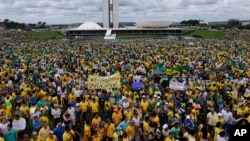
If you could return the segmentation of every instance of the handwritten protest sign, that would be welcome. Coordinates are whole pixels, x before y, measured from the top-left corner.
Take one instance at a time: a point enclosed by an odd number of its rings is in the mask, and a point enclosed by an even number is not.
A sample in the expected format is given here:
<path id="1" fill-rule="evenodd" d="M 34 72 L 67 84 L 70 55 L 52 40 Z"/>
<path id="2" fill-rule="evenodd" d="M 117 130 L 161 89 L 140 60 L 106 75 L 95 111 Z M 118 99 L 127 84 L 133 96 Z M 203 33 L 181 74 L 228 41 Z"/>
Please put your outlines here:
<path id="1" fill-rule="evenodd" d="M 88 89 L 104 89 L 119 88 L 121 87 L 120 76 L 120 74 L 118 73 L 115 74 L 110 76 L 96 76 L 90 75 L 88 78 Z"/>

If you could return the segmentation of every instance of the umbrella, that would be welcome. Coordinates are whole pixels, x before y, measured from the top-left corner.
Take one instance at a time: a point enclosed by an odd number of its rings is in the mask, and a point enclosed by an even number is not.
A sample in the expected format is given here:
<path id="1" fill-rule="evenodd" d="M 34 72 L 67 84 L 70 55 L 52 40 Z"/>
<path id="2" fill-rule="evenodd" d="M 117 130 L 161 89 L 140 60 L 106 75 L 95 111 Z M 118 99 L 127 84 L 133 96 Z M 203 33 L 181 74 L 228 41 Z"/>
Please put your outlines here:
<path id="1" fill-rule="evenodd" d="M 161 75 L 162 73 L 163 72 L 158 70 L 153 73 L 156 75 Z"/>

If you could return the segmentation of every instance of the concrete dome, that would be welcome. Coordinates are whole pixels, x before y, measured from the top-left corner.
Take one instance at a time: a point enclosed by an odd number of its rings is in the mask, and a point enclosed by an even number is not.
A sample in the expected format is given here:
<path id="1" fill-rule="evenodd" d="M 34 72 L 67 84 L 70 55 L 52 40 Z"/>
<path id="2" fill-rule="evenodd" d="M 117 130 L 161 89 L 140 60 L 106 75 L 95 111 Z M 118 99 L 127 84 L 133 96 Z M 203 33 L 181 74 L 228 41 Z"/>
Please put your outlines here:
<path id="1" fill-rule="evenodd" d="M 85 29 L 85 30 L 88 29 L 101 29 L 103 28 L 99 25 L 93 22 L 86 22 L 82 24 L 76 29 L 82 29 L 80 30 Z"/>

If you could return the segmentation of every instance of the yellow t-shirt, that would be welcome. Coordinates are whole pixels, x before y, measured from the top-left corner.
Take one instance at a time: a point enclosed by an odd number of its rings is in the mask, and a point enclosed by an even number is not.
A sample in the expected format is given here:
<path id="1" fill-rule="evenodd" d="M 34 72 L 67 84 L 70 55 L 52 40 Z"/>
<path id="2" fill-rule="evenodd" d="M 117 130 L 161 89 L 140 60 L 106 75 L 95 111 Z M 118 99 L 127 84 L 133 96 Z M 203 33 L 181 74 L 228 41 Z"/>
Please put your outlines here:
<path id="1" fill-rule="evenodd" d="M 133 116 L 133 114 L 131 110 L 125 110 L 124 112 L 124 116 L 129 120 L 131 120 Z"/>
<path id="2" fill-rule="evenodd" d="M 100 135 L 96 135 L 92 137 L 92 141 L 101 141 L 102 137 Z"/>
<path id="3" fill-rule="evenodd" d="M 29 107 L 27 106 L 22 106 L 21 105 L 20 110 L 23 111 L 25 119 L 26 118 L 30 117 L 29 116 Z"/>
<path id="4" fill-rule="evenodd" d="M 107 125 L 107 136 L 110 138 L 112 138 L 115 131 L 115 125 L 112 123 L 109 124 L 111 125 Z"/>
<path id="5" fill-rule="evenodd" d="M 89 105 L 87 101 L 83 102 L 82 100 L 79 104 L 81 112 L 87 112 L 88 107 Z"/>
<path id="6" fill-rule="evenodd" d="M 114 125 L 118 125 L 121 121 L 123 117 L 122 116 L 121 112 L 114 112 L 112 115 L 112 120 L 114 124 Z"/>
<path id="7" fill-rule="evenodd" d="M 0 137 L 0 141 L 4 141 L 4 138 Z"/>
<path id="8" fill-rule="evenodd" d="M 174 136 L 172 139 L 169 137 L 168 137 L 164 140 L 167 141 L 175 141 L 175 140 Z"/>
<path id="9" fill-rule="evenodd" d="M 74 134 L 74 132 L 72 130 L 70 131 L 71 133 L 65 131 L 63 134 L 63 141 L 73 141 L 73 136 L 70 134 Z"/>
<path id="10" fill-rule="evenodd" d="M 56 135 L 51 136 L 53 137 L 46 137 L 48 138 L 44 141 L 57 141 L 57 139 Z"/>
<path id="11" fill-rule="evenodd" d="M 91 136 L 91 130 L 90 126 L 86 125 L 84 125 L 84 138 L 90 138 Z"/>
<path id="12" fill-rule="evenodd" d="M 46 129 L 43 127 L 42 127 L 39 132 L 38 136 L 41 141 L 45 141 L 46 139 L 49 135 L 50 128 L 48 126 Z"/>
<path id="13" fill-rule="evenodd" d="M 90 103 L 91 112 L 94 113 L 98 113 L 99 109 L 99 105 L 96 101 L 95 103 L 93 102 Z"/>
<path id="14" fill-rule="evenodd" d="M 153 117 L 151 119 L 152 122 L 156 122 L 157 123 L 157 127 L 160 127 L 159 117 L 157 116 Z"/>
<path id="15" fill-rule="evenodd" d="M 214 137 L 214 141 L 217 141 L 217 137 L 222 130 L 222 129 L 216 127 L 215 130 Z"/>
<path id="16" fill-rule="evenodd" d="M 143 133 L 146 135 L 148 135 L 150 128 L 149 124 L 145 121 L 143 121 Z"/>
<path id="17" fill-rule="evenodd" d="M 148 105 L 149 105 L 147 101 L 142 101 L 144 102 L 141 102 L 140 106 L 142 110 L 143 113 L 146 113 L 148 110 Z"/>
<path id="18" fill-rule="evenodd" d="M 92 126 L 95 127 L 101 122 L 101 118 L 99 117 L 97 118 L 93 118 L 92 121 Z"/>
<path id="19" fill-rule="evenodd" d="M 129 138 L 132 138 L 130 139 L 134 138 L 135 134 L 135 126 L 129 125 L 126 130 L 127 133 Z"/>
<path id="20" fill-rule="evenodd" d="M 215 126 L 216 124 L 216 123 L 221 122 L 223 126 L 225 124 L 225 120 L 222 118 L 218 119 L 220 118 L 216 118 L 215 121 Z"/>

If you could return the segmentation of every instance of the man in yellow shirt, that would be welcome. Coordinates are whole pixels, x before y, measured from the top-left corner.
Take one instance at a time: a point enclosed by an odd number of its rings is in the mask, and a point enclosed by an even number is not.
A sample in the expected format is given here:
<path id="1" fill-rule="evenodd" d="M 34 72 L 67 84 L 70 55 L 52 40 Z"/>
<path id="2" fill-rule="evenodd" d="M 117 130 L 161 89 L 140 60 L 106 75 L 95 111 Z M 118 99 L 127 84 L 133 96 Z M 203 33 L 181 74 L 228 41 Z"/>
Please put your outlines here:
<path id="1" fill-rule="evenodd" d="M 143 95 L 142 98 L 143 98 L 141 103 L 140 104 L 140 108 L 141 108 L 144 115 L 148 112 L 148 110 L 149 104 L 145 95 Z"/>
<path id="2" fill-rule="evenodd" d="M 85 125 L 84 126 L 84 141 L 90 141 L 91 139 L 91 132 L 90 121 L 86 121 Z"/>
<path id="3" fill-rule="evenodd" d="M 87 100 L 86 100 L 84 96 L 82 100 L 79 104 L 81 112 L 81 119 L 83 120 L 80 120 L 81 122 L 86 120 L 86 115 L 88 110 L 89 104 Z M 82 122 L 81 125 L 83 125 Z"/>
<path id="4" fill-rule="evenodd" d="M 169 135 L 165 140 L 166 141 L 175 141 L 175 139 L 172 132 L 170 132 Z"/>
<path id="5" fill-rule="evenodd" d="M 127 128 L 126 130 L 126 134 L 127 133 L 129 138 L 132 140 L 134 139 L 135 135 L 135 127 L 133 119 L 131 122 L 130 120 L 130 123 Z"/>
<path id="6" fill-rule="evenodd" d="M 115 108 L 113 113 L 112 116 L 112 120 L 115 126 L 117 126 L 121 121 L 123 117 L 121 112 L 120 112 L 118 108 Z"/>
<path id="7" fill-rule="evenodd" d="M 92 115 L 94 115 L 99 112 L 99 106 L 98 101 L 97 103 L 95 98 L 91 99 L 94 101 L 90 102 L 90 110 Z"/>
<path id="8" fill-rule="evenodd" d="M 150 130 L 149 121 L 149 116 L 146 116 L 144 121 L 143 122 L 143 140 L 148 140 L 148 135 Z"/>
<path id="9" fill-rule="evenodd" d="M 102 121 L 100 116 L 98 114 L 97 112 L 92 120 L 92 124 L 91 124 L 93 129 L 96 129 L 97 127 L 101 122 Z"/>
<path id="10" fill-rule="evenodd" d="M 113 141 L 113 135 L 115 131 L 115 125 L 112 123 L 111 123 L 110 119 L 107 119 L 107 127 L 105 128 L 107 128 L 106 132 L 107 130 L 106 136 L 107 134 L 107 140 L 109 141 Z"/>
<path id="11" fill-rule="evenodd" d="M 39 119 L 43 122 L 45 122 L 49 124 L 49 119 L 46 115 L 46 114 L 45 110 L 42 110 L 41 113 L 41 115 Z"/>
<path id="12" fill-rule="evenodd" d="M 65 125 L 65 132 L 63 134 L 63 141 L 73 141 L 74 135 L 75 137 L 74 131 L 70 128 L 71 127 L 67 125 L 66 127 Z"/>
<path id="13" fill-rule="evenodd" d="M 29 107 L 25 104 L 27 103 L 22 103 L 21 108 L 20 106 L 20 111 L 24 112 L 23 113 L 23 117 L 27 120 L 26 121 L 29 121 L 27 119 L 29 118 Z"/>

